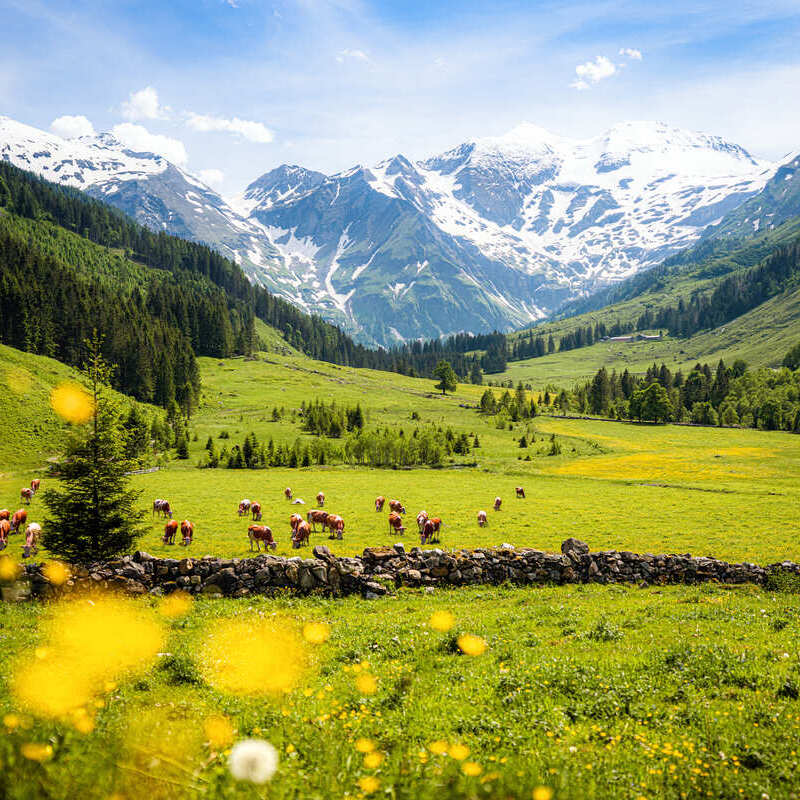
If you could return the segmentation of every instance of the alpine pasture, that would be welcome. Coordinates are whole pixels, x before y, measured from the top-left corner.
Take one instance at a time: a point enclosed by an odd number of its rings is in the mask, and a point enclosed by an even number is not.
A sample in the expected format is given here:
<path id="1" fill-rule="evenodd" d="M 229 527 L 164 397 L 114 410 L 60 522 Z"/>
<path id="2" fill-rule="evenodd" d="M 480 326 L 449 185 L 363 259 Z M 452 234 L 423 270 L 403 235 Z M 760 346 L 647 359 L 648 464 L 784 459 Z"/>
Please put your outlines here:
<path id="1" fill-rule="evenodd" d="M 86 702 L 60 717 L 52 709 L 70 700 L 45 687 L 24 707 L 19 677 L 36 681 L 37 665 L 68 651 L 59 634 L 60 604 L 2 604 L 0 636 L 3 736 L 0 748 L 2 794 L 9 797 L 203 797 L 588 798 L 791 797 L 797 778 L 796 736 L 800 723 L 797 595 L 750 586 L 648 587 L 587 585 L 529 589 L 483 586 L 426 593 L 412 588 L 375 600 L 291 596 L 180 600 L 152 597 L 124 601 L 131 617 L 99 602 L 81 630 L 94 645 L 65 663 L 99 677 L 90 687 L 66 667 L 62 676 L 70 692 L 86 691 Z M 592 548 L 703 554 L 762 563 L 800 558 L 797 530 L 799 438 L 788 433 L 568 419 L 547 413 L 502 429 L 475 409 L 485 388 L 460 384 L 454 395 L 437 394 L 432 381 L 333 366 L 278 349 L 248 360 L 202 360 L 203 401 L 190 423 L 189 458 L 134 477 L 148 527 L 138 546 L 154 555 L 248 557 L 247 520 L 236 515 L 240 499 L 258 500 L 282 554 L 310 557 L 310 548 L 290 549 L 288 515 L 314 509 L 316 492 L 325 491 L 325 508 L 346 518 L 341 542 L 317 531 L 310 540 L 343 555 L 399 540 L 373 505 L 379 493 L 406 504 L 406 547 L 419 543 L 414 518 L 421 508 L 444 519 L 441 548 L 511 544 L 555 551 L 568 535 L 584 539 Z M 370 469 L 348 466 L 262 469 L 199 469 L 207 440 L 230 446 L 249 435 L 287 445 L 312 438 L 301 428 L 300 403 L 315 400 L 362 406 L 367 427 L 413 428 L 432 423 L 480 445 L 436 469 Z M 0 507 L 19 508 L 19 490 L 43 471 L 63 432 L 48 410 L 49 390 L 69 372 L 4 347 L 3 376 L 19 388 L 6 440 L 14 442 L 1 469 Z M 266 788 L 233 780 L 227 763 L 234 740 L 264 737 L 277 748 L 278 770 Z M 151 516 L 155 497 L 170 499 L 176 518 L 195 522 L 195 538 L 189 550 L 160 543 L 164 520 Z M 83 662 L 129 642 L 117 669 Z M 250 644 L 275 634 L 280 645 L 265 663 Z M 306 505 L 292 507 L 282 494 L 288 486 Z M 29 519 L 42 519 L 41 498 L 34 496 Z M 19 559 L 19 537 L 12 537 L 6 554 Z M 490 525 L 479 529 L 476 513 L 486 509 Z M 515 499 L 514 486 L 525 486 L 527 499 Z M 497 494 L 504 499 L 501 512 L 490 508 Z"/>

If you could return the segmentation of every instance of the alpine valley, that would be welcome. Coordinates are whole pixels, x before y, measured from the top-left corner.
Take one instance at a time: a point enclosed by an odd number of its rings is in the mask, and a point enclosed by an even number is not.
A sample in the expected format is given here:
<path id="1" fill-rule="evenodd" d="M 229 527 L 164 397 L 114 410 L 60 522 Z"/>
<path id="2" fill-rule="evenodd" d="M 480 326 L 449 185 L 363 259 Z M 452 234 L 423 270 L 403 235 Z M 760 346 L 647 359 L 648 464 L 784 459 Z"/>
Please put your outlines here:
<path id="1" fill-rule="evenodd" d="M 285 164 L 257 178 L 237 197 L 227 201 L 191 173 L 152 153 L 133 152 L 109 134 L 68 140 L 0 116 L 0 158 L 56 182 L 73 186 L 124 211 L 146 226 L 207 244 L 239 263 L 249 278 L 302 308 L 336 324 L 366 344 L 386 345 L 461 332 L 508 331 L 540 320 L 572 302 L 654 266 L 719 229 L 765 229 L 782 221 L 761 214 L 758 194 L 794 165 L 768 162 L 721 138 L 649 122 L 623 123 L 592 139 L 565 139 L 526 123 L 500 137 L 476 139 L 417 163 L 399 154 L 372 167 L 358 166 L 332 176 Z"/>

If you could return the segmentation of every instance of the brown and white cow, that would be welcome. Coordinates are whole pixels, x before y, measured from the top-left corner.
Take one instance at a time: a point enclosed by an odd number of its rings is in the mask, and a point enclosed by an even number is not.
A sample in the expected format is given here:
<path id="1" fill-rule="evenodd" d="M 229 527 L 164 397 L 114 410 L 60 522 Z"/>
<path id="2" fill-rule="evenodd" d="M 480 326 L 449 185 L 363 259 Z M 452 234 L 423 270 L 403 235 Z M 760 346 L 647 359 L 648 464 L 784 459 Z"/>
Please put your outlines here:
<path id="1" fill-rule="evenodd" d="M 38 553 L 38 544 L 42 531 L 41 526 L 37 523 L 32 523 L 27 526 L 25 534 L 25 543 L 23 546 L 23 557 L 27 559 L 30 555 Z"/>
<path id="2" fill-rule="evenodd" d="M 286 499 L 287 500 L 291 500 L 293 496 L 293 493 L 291 488 L 287 487 L 284 491 L 284 495 Z"/>
<path id="3" fill-rule="evenodd" d="M 251 505 L 251 512 L 253 521 L 261 521 L 262 517 L 262 508 L 260 503 L 254 501 Z"/>
<path id="4" fill-rule="evenodd" d="M 516 497 L 521 499 L 525 499 L 525 492 L 524 487 L 515 487 Z"/>
<path id="5" fill-rule="evenodd" d="M 382 512 L 385 502 L 385 496 L 378 496 L 375 501 L 375 508 L 376 512 Z"/>
<path id="6" fill-rule="evenodd" d="M 343 538 L 344 524 L 344 519 L 340 516 L 332 514 L 328 516 L 327 524 L 331 533 L 329 537 L 331 539 L 337 539 L 341 540 Z"/>
<path id="7" fill-rule="evenodd" d="M 297 549 L 304 545 L 310 544 L 309 543 L 311 529 L 307 521 L 301 521 L 298 526 L 292 537 L 292 548 Z"/>
<path id="8" fill-rule="evenodd" d="M 8 519 L 2 519 L 0 522 L 0 550 L 4 549 L 7 545 L 8 541 L 8 537 L 10 533 L 11 527 L 10 523 Z"/>
<path id="9" fill-rule="evenodd" d="M 41 479 L 37 478 L 31 480 L 31 482 L 30 487 L 34 493 L 38 491 L 40 487 L 41 481 Z"/>
<path id="10" fill-rule="evenodd" d="M 405 529 L 401 516 L 398 513 L 392 512 L 389 515 L 388 519 L 389 533 L 394 532 L 400 534 L 404 533 Z"/>
<path id="11" fill-rule="evenodd" d="M 290 526 L 293 534 L 296 532 L 298 527 L 303 521 L 302 515 L 297 514 L 292 514 L 290 517 Z"/>
<path id="12" fill-rule="evenodd" d="M 310 510 L 307 514 L 307 522 L 311 524 L 313 530 L 316 532 L 316 524 L 319 523 L 322 525 L 322 532 L 325 532 L 328 521 L 328 513 L 320 510 Z"/>
<path id="13" fill-rule="evenodd" d="M 494 511 L 499 511 L 501 507 L 502 501 L 502 500 L 499 496 L 495 498 L 493 507 Z"/>
<path id="14" fill-rule="evenodd" d="M 15 512 L 11 518 L 11 533 L 15 533 L 20 531 L 27 521 L 27 511 L 24 509 L 20 509 Z"/>
<path id="15" fill-rule="evenodd" d="M 238 507 L 238 513 L 238 517 L 247 516 L 250 511 L 251 507 L 251 501 L 248 499 L 244 499 L 239 502 Z"/>
<path id="16" fill-rule="evenodd" d="M 272 531 L 268 526 L 262 525 L 252 525 L 248 527 L 248 536 L 250 544 L 250 550 L 252 550 L 254 542 L 256 546 L 256 551 L 260 551 L 260 542 L 263 542 L 265 551 L 269 548 L 276 549 L 277 545 L 273 537 Z"/>
<path id="17" fill-rule="evenodd" d="M 438 542 L 440 530 L 443 526 L 442 519 L 434 517 L 426 521 L 420 538 L 422 544 L 429 543 Z"/>
<path id="18" fill-rule="evenodd" d="M 416 519 L 418 526 L 419 532 L 421 533 L 423 529 L 425 523 L 429 517 L 427 511 L 421 510 L 417 515 Z"/>
<path id="19" fill-rule="evenodd" d="M 325 495 L 321 491 L 317 493 L 316 497 L 317 503 L 320 508 L 324 507 L 325 499 Z"/>
<path id="20" fill-rule="evenodd" d="M 163 544 L 168 545 L 175 545 L 175 539 L 179 524 L 177 520 L 171 519 L 165 524 L 163 537 L 162 540 Z"/>
<path id="21" fill-rule="evenodd" d="M 10 511 L 7 509 L 4 509 L 0 510 L 0 520 L 10 520 Z"/>
<path id="22" fill-rule="evenodd" d="M 483 527 L 489 524 L 488 523 L 487 514 L 485 510 L 480 510 L 477 516 L 477 520 L 479 527 Z"/>
<path id="23" fill-rule="evenodd" d="M 172 511 L 170 503 L 166 500 L 162 499 L 156 499 L 153 503 L 153 516 L 157 513 L 163 515 L 163 517 L 169 519 L 172 515 Z"/>
<path id="24" fill-rule="evenodd" d="M 194 526 L 192 522 L 188 520 L 182 520 L 180 527 L 182 538 L 182 546 L 188 546 L 192 543 L 193 537 Z"/>
<path id="25" fill-rule="evenodd" d="M 396 513 L 401 514 L 405 514 L 406 510 L 400 501 L 396 500 L 389 500 L 389 506 L 390 510 Z"/>
<path id="26" fill-rule="evenodd" d="M 20 498 L 28 504 L 30 504 L 34 495 L 34 491 L 30 488 L 26 487 L 20 491 Z"/>

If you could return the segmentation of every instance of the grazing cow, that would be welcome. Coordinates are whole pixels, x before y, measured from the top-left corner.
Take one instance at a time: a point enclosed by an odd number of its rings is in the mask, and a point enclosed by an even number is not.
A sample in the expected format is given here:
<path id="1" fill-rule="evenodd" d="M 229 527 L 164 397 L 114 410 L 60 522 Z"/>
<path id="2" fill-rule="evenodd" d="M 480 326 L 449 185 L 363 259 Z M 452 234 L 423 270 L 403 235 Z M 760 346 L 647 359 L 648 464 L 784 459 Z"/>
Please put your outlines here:
<path id="1" fill-rule="evenodd" d="M 265 551 L 269 548 L 276 549 L 277 545 L 273 537 L 271 529 L 264 525 L 252 525 L 248 527 L 248 536 L 250 543 L 250 550 L 253 551 L 253 544 L 255 543 L 257 551 L 260 551 L 260 542 L 263 542 Z"/>
<path id="2" fill-rule="evenodd" d="M 288 487 L 284 490 L 284 495 L 287 501 L 288 500 L 292 500 L 293 494 L 292 489 Z"/>
<path id="3" fill-rule="evenodd" d="M 375 501 L 375 508 L 376 512 L 382 512 L 385 502 L 385 496 L 378 496 Z"/>
<path id="4" fill-rule="evenodd" d="M 485 510 L 480 510 L 478 513 L 477 519 L 479 527 L 483 527 L 489 524 L 488 523 L 487 514 Z"/>
<path id="5" fill-rule="evenodd" d="M 525 492 L 524 487 L 515 487 L 516 497 L 519 499 L 525 499 Z"/>
<path id="6" fill-rule="evenodd" d="M 238 517 L 245 516 L 249 513 L 251 506 L 251 501 L 248 499 L 244 499 L 239 502 L 238 508 Z"/>
<path id="7" fill-rule="evenodd" d="M 21 509 L 14 513 L 11 519 L 11 533 L 16 533 L 27 523 L 27 510 Z"/>
<path id="8" fill-rule="evenodd" d="M 389 500 L 389 506 L 390 510 L 398 514 L 405 514 L 406 510 L 400 501 L 396 500 Z"/>
<path id="9" fill-rule="evenodd" d="M 495 498 L 493 507 L 495 511 L 499 511 L 502 503 L 502 500 L 499 496 Z"/>
<path id="10" fill-rule="evenodd" d="M 30 487 L 34 493 L 38 491 L 41 483 L 41 480 L 38 478 L 34 478 L 36 479 L 32 479 Z"/>
<path id="11" fill-rule="evenodd" d="M 192 522 L 188 520 L 183 520 L 181 523 L 180 528 L 182 536 L 182 546 L 188 546 L 192 543 L 194 526 Z"/>
<path id="12" fill-rule="evenodd" d="M 10 511 L 7 509 L 4 509 L 0 510 L 0 520 L 10 520 Z"/>
<path id="13" fill-rule="evenodd" d="M 324 507 L 325 497 L 324 493 L 320 491 L 320 492 L 317 493 L 316 497 L 317 503 L 319 507 Z"/>
<path id="14" fill-rule="evenodd" d="M 21 500 L 23 500 L 28 504 L 30 504 L 34 494 L 34 491 L 30 488 L 26 488 L 21 489 L 20 496 Z"/>
<path id="15" fill-rule="evenodd" d="M 292 514 L 290 518 L 290 526 L 293 533 L 296 533 L 298 527 L 303 521 L 302 516 L 298 514 Z"/>
<path id="16" fill-rule="evenodd" d="M 262 517 L 262 511 L 261 504 L 257 502 L 253 502 L 251 505 L 251 509 L 252 517 L 253 521 L 261 521 Z"/>
<path id="17" fill-rule="evenodd" d="M 418 526 L 419 531 L 421 534 L 424 524 L 429 518 L 427 513 L 425 510 L 421 510 L 418 514 L 416 518 Z"/>
<path id="18" fill-rule="evenodd" d="M 311 524 L 314 532 L 316 532 L 316 524 L 321 522 L 323 532 L 325 532 L 328 521 L 328 513 L 320 510 L 310 510 L 307 515 L 307 522 Z"/>
<path id="19" fill-rule="evenodd" d="M 25 534 L 25 543 L 23 547 L 23 557 L 28 558 L 31 554 L 35 555 L 38 550 L 38 542 L 42 531 L 41 526 L 37 523 L 32 523 L 27 526 Z"/>
<path id="20" fill-rule="evenodd" d="M 162 499 L 156 499 L 153 503 L 153 514 L 160 513 L 164 518 L 169 519 L 172 515 L 172 511 L 170 503 L 166 500 Z"/>
<path id="21" fill-rule="evenodd" d="M 292 537 L 292 546 L 295 550 L 299 548 L 304 544 L 309 544 L 310 534 L 310 527 L 307 521 L 301 521 Z"/>
<path id="22" fill-rule="evenodd" d="M 7 545 L 8 539 L 10 532 L 11 527 L 10 522 L 6 519 L 2 519 L 0 522 L 0 550 L 4 549 Z"/>
<path id="23" fill-rule="evenodd" d="M 425 523 L 420 539 L 421 537 L 421 544 L 438 542 L 440 530 L 443 524 L 440 518 L 431 518 Z"/>
<path id="24" fill-rule="evenodd" d="M 405 529 L 403 525 L 403 521 L 400 515 L 392 511 L 389 515 L 388 519 L 389 533 L 394 532 L 400 534 L 404 533 Z"/>
<path id="25" fill-rule="evenodd" d="M 165 524 L 163 538 L 162 540 L 164 545 L 175 545 L 175 538 L 179 525 L 178 520 L 171 519 Z"/>
<path id="26" fill-rule="evenodd" d="M 337 539 L 341 540 L 343 538 L 344 524 L 344 519 L 340 516 L 332 514 L 328 516 L 327 522 L 330 532 L 329 539 Z"/>

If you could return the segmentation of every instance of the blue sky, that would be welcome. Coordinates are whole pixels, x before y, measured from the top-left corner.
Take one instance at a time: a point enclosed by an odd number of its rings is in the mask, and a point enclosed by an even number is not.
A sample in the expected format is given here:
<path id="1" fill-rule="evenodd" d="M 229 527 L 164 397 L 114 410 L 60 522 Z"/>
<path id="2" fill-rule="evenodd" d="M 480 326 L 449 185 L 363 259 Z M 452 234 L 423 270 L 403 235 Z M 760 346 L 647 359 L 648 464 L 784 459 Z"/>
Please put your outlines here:
<path id="1" fill-rule="evenodd" d="M 572 137 L 589 137 L 622 120 L 654 119 L 727 137 L 760 156 L 776 159 L 800 148 L 800 2 L 793 0 L 667 2 L 584 0 L 521 1 L 303 0 L 0 0 L 0 113 L 35 126 L 67 134 L 114 129 L 132 143 L 159 149 L 232 194 L 266 170 L 286 161 L 332 172 L 401 152 L 413 159 L 430 155 L 474 137 L 501 134 L 524 120 Z"/>

